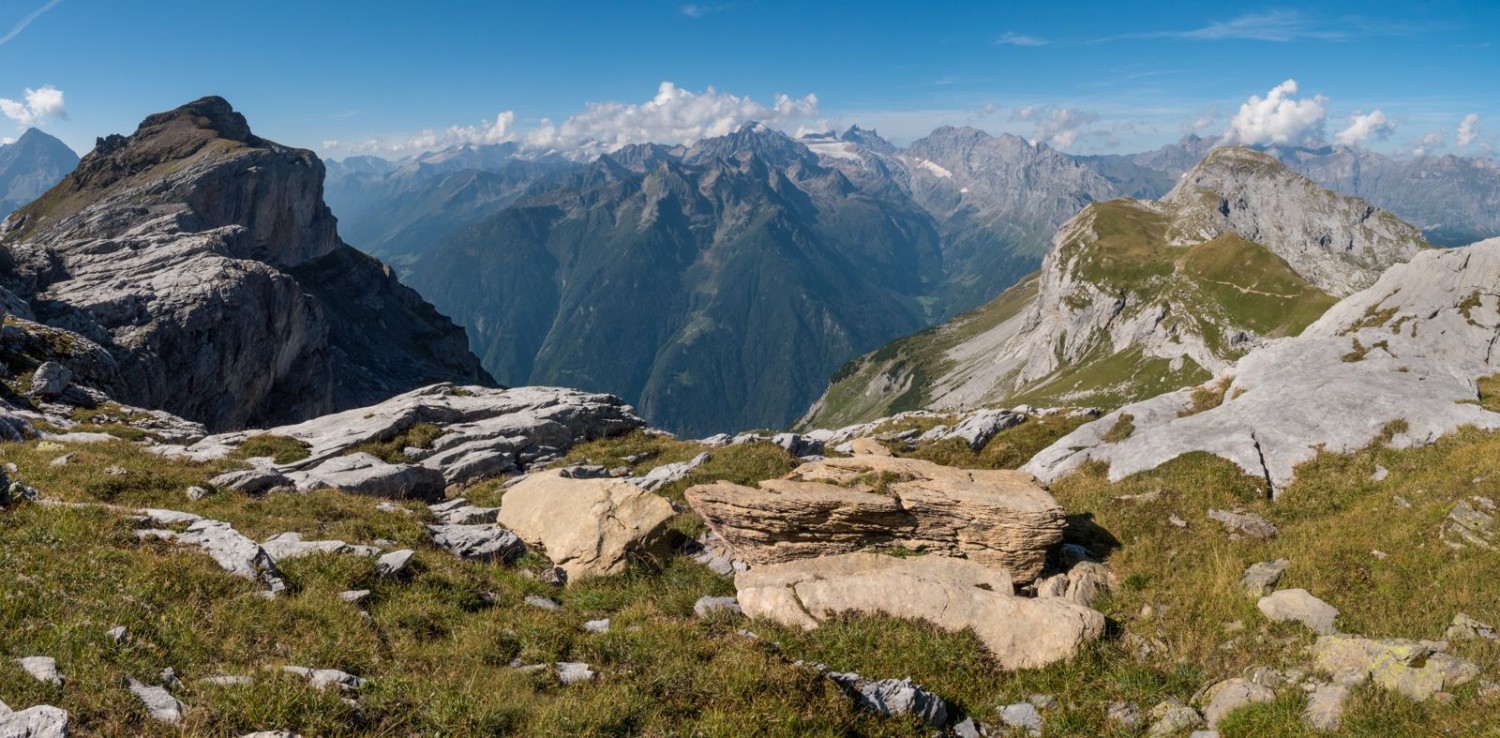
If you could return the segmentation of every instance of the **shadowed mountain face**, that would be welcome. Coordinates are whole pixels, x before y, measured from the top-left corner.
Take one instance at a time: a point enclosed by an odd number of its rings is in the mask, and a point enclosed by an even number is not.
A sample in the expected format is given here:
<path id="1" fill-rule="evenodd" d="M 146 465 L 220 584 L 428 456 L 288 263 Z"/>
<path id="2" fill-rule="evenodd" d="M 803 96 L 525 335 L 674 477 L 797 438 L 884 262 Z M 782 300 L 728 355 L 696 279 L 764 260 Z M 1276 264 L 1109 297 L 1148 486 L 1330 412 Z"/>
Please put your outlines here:
<path id="1" fill-rule="evenodd" d="M 426 258 L 411 282 L 471 330 L 476 350 L 501 382 L 605 388 L 635 401 L 646 418 L 677 432 L 708 433 L 730 428 L 784 425 L 793 420 L 843 358 L 920 327 L 931 319 L 922 299 L 942 276 L 938 234 L 931 217 L 897 190 L 864 189 L 786 136 L 751 125 L 730 136 L 705 141 L 685 151 L 638 146 L 598 159 L 549 191 L 526 199 L 451 238 Z"/>
<path id="2" fill-rule="evenodd" d="M 0 231 L 7 261 L 2 277 L 16 299 L 8 301 L 27 317 L 79 333 L 109 350 L 118 365 L 117 398 L 130 404 L 165 409 L 217 429 L 300 419 L 377 400 L 436 380 L 490 381 L 466 347 L 464 333 L 396 279 L 390 268 L 342 243 L 322 195 L 323 165 L 312 153 L 256 138 L 245 120 L 220 98 L 205 98 L 175 110 L 148 117 L 133 135 L 103 138 L 70 176 L 6 220 Z"/>
<path id="3" fill-rule="evenodd" d="M 355 158 L 340 164 L 329 181 L 344 226 L 466 327 L 486 366 L 505 382 L 558 382 L 618 393 L 637 403 L 652 421 L 677 430 L 717 431 L 788 422 L 785 397 L 808 396 L 805 373 L 842 363 L 828 356 L 893 340 L 911 319 L 926 326 L 981 306 L 1040 267 L 1059 227 L 1089 206 L 1119 198 L 1160 199 L 1214 149 L 1215 141 L 1191 136 L 1159 150 L 1133 155 L 1073 156 L 1008 135 L 995 136 L 973 128 L 941 128 L 903 149 L 858 127 L 794 138 L 753 125 L 740 132 L 687 146 L 635 145 L 587 165 L 506 145 L 462 147 L 394 162 Z M 1263 152 L 1339 195 L 1358 195 L 1418 224 L 1431 241 L 1446 245 L 1500 232 L 1500 179 L 1485 161 L 1453 158 L 1400 161 L 1355 148 L 1275 148 Z M 754 325 L 782 294 L 741 287 L 735 281 L 771 273 L 796 299 L 786 306 L 788 337 L 766 323 L 778 342 L 727 348 L 760 332 Z M 908 274 L 880 274 L 883 255 L 918 253 Z M 706 352 L 704 340 L 726 348 Z"/>
<path id="4" fill-rule="evenodd" d="M 78 155 L 59 140 L 35 128 L 23 132 L 17 141 L 0 147 L 0 219 L 38 197 L 60 181 L 78 165 Z"/>

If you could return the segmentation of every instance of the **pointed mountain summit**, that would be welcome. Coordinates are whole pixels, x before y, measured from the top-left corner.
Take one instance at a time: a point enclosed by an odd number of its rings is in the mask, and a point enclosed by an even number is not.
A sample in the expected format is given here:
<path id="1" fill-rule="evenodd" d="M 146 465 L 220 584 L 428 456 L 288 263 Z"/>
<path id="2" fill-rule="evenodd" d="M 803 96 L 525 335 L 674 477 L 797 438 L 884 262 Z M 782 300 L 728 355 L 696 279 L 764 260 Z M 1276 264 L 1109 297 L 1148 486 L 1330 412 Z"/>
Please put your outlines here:
<path id="1" fill-rule="evenodd" d="M 0 239 L 13 264 L 0 277 L 30 313 L 20 316 L 79 333 L 108 350 L 118 365 L 110 394 L 128 404 L 164 409 L 216 429 L 294 420 L 375 401 L 434 381 L 488 382 L 459 329 L 398 280 L 388 267 L 342 243 L 323 195 L 324 166 L 313 153 L 260 139 L 224 99 L 211 96 L 145 119 L 133 135 L 105 137 L 62 182 L 0 224 Z"/>
<path id="2" fill-rule="evenodd" d="M 1270 157 L 1243 148 L 1215 150 L 1161 201 L 1119 199 L 1089 205 L 1058 231 L 1041 270 L 980 309 L 900 341 L 846 365 L 803 424 L 833 427 L 922 407 L 953 408 L 1000 402 L 1115 406 L 1207 380 L 1259 344 L 1300 333 L 1339 298 L 1374 282 L 1387 267 L 1409 260 L 1426 246 L 1417 229 L 1364 202 L 1325 191 Z"/>
<path id="3" fill-rule="evenodd" d="M 30 128 L 11 144 L 0 146 L 0 218 L 7 216 L 16 209 L 32 201 L 56 184 L 77 166 L 79 158 L 66 144 L 36 128 Z"/>

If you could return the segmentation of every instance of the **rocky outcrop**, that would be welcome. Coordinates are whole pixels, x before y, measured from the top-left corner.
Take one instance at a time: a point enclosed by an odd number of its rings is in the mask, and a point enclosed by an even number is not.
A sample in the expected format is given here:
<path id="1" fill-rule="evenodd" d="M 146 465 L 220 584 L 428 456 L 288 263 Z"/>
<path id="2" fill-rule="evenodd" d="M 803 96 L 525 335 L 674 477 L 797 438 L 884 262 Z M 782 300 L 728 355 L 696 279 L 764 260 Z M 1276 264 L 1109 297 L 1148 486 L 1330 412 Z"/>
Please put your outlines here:
<path id="1" fill-rule="evenodd" d="M 1442 652 L 1445 643 L 1399 639 L 1371 639 L 1358 636 L 1330 634 L 1319 637 L 1312 648 L 1315 667 L 1333 675 L 1338 682 L 1357 684 L 1368 681 L 1417 701 L 1423 701 L 1441 691 L 1465 684 L 1477 678 L 1480 672 L 1476 665 Z"/>
<path id="2" fill-rule="evenodd" d="M 21 711 L 12 711 L 0 702 L 0 736 L 7 738 L 64 738 L 68 735 L 69 713 L 62 709 L 48 705 L 38 705 Z"/>
<path id="3" fill-rule="evenodd" d="M 72 331 L 106 348 L 119 366 L 115 398 L 129 404 L 162 409 L 217 429 L 303 418 L 367 402 L 434 381 L 488 382 L 459 329 L 401 284 L 386 267 L 341 243 L 322 195 L 323 166 L 311 152 L 285 147 L 252 135 L 245 119 L 220 98 L 208 98 L 147 118 L 133 135 L 105 137 L 64 181 L 0 225 L 0 238 L 12 261 L 1 276 L 37 321 Z"/>
<path id="4" fill-rule="evenodd" d="M 418 389 L 371 406 L 327 415 L 294 425 L 210 436 L 188 446 L 158 446 L 154 452 L 203 461 L 227 458 L 247 442 L 261 435 L 289 439 L 306 447 L 306 458 L 278 465 L 267 460 L 269 473 L 283 474 L 299 488 L 332 487 L 382 496 L 431 498 L 442 491 L 443 486 L 518 471 L 540 460 L 555 458 L 579 442 L 623 434 L 646 424 L 617 397 L 558 388 L 530 387 L 504 389 L 441 384 Z M 358 452 L 359 447 L 410 437 L 420 425 L 434 436 L 423 446 L 406 446 L 402 452 L 405 463 L 389 463 Z"/>
<path id="5" fill-rule="evenodd" d="M 1189 452 L 1204 451 L 1230 460 L 1249 474 L 1265 478 L 1272 494 L 1292 482 L 1295 467 L 1320 452 L 1348 453 L 1381 441 L 1398 448 L 1428 443 L 1467 424 L 1482 429 L 1500 428 L 1500 413 L 1481 389 L 1481 380 L 1500 373 L 1500 257 L 1500 238 L 1462 248 L 1421 253 L 1409 263 L 1391 268 L 1370 288 L 1344 299 L 1298 337 L 1255 350 L 1241 360 L 1220 380 L 1223 403 L 1196 413 L 1192 390 L 1175 392 L 1127 406 L 1064 437 L 1032 459 L 1024 469 L 1049 482 L 1091 460 L 1107 462 L 1112 481 L 1154 467 Z M 1127 439 L 1108 438 L 1111 427 L 1128 414 L 1135 430 Z"/>
<path id="6" fill-rule="evenodd" d="M 761 566 L 735 575 L 738 601 L 747 616 L 769 619 L 791 627 L 816 628 L 822 621 L 848 613 L 864 613 L 925 620 L 945 630 L 972 629 L 1004 669 L 1038 668 L 1073 655 L 1082 644 L 1100 637 L 1105 629 L 1101 613 L 1061 598 L 1034 599 L 1014 596 L 1011 578 L 1004 572 L 969 561 L 932 555 L 905 559 L 871 553 L 854 553 Z"/>
<path id="7" fill-rule="evenodd" d="M 1029 583 L 1041 573 L 1049 549 L 1061 541 L 1065 517 L 1062 507 L 1028 475 L 1011 471 L 980 471 L 955 469 L 920 460 L 861 455 L 850 459 L 829 459 L 804 464 L 782 479 L 765 480 L 756 489 L 724 482 L 690 488 L 686 494 L 690 505 L 721 538 L 732 547 L 736 557 L 752 564 L 766 564 L 881 547 L 898 547 L 967 559 L 1008 573 L 1019 584 Z"/>
<path id="8" fill-rule="evenodd" d="M 565 470 L 552 470 L 531 475 L 505 492 L 497 518 L 498 523 L 513 531 L 526 541 L 540 546 L 554 563 L 566 571 L 569 583 L 588 576 L 606 576 L 623 572 L 632 557 L 652 553 L 663 554 L 665 525 L 674 515 L 671 505 L 663 498 L 636 485 L 617 479 L 576 479 L 565 476 Z"/>

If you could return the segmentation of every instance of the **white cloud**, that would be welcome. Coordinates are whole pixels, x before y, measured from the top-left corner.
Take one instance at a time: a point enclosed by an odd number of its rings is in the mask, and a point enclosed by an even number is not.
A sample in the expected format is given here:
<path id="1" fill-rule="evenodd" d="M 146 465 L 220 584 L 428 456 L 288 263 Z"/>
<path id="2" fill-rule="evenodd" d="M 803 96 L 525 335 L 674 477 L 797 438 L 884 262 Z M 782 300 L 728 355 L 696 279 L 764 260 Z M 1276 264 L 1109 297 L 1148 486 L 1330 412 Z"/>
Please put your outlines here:
<path id="1" fill-rule="evenodd" d="M 1034 47 L 1048 45 L 1048 40 L 1037 37 L 1019 34 L 1014 32 L 1007 32 L 996 38 L 995 43 L 999 45 L 1009 45 L 1027 47 Z"/>
<path id="2" fill-rule="evenodd" d="M 1264 99 L 1253 94 L 1233 118 L 1225 135 L 1226 142 L 1251 145 L 1264 144 L 1312 144 L 1321 141 L 1324 123 L 1326 119 L 1325 98 L 1320 95 L 1309 99 L 1296 99 L 1298 86 L 1295 80 L 1288 79 L 1271 90 Z"/>
<path id="3" fill-rule="evenodd" d="M 1439 131 L 1434 131 L 1412 140 L 1408 152 L 1415 157 L 1421 157 L 1435 152 L 1446 145 L 1446 134 Z"/>
<path id="4" fill-rule="evenodd" d="M 791 127 L 812 121 L 818 115 L 818 98 L 811 94 L 799 99 L 780 94 L 768 105 L 749 98 L 718 92 L 711 87 L 699 94 L 662 81 L 654 98 L 643 103 L 604 102 L 587 104 L 583 111 L 559 123 L 545 118 L 531 131 L 518 131 L 514 126 L 516 115 L 511 111 L 502 112 L 493 123 L 487 121 L 478 126 L 454 126 L 442 131 L 426 130 L 407 137 L 378 137 L 357 141 L 334 141 L 339 145 L 324 147 L 349 153 L 374 152 L 397 154 L 445 148 L 456 145 L 515 142 L 534 149 L 555 150 L 571 156 L 588 157 L 638 143 L 688 144 L 704 138 L 727 135 L 752 120 L 779 127 Z"/>
<path id="5" fill-rule="evenodd" d="M 1478 136 L 1477 126 L 1479 121 L 1479 116 L 1471 112 L 1462 119 L 1457 129 L 1456 145 L 1460 148 L 1468 146 L 1476 140 Z"/>
<path id="6" fill-rule="evenodd" d="M 1021 121 L 1035 123 L 1035 128 L 1031 143 L 1044 142 L 1059 150 L 1065 149 L 1077 142 L 1087 126 L 1099 120 L 1097 114 L 1074 108 L 1061 108 L 1049 106 L 1024 106 L 1014 111 L 1010 117 L 1011 121 Z"/>
<path id="7" fill-rule="evenodd" d="M 1336 133 L 1334 137 L 1338 144 L 1349 146 L 1359 144 L 1373 136 L 1380 140 L 1386 139 L 1396 130 L 1397 124 L 1387 118 L 1381 110 L 1377 109 L 1368 114 L 1361 114 L 1357 112 L 1350 116 L 1350 123 L 1348 127 Z"/>
<path id="8" fill-rule="evenodd" d="M 7 145 L 14 143 L 16 139 L 9 137 L 0 137 L 0 146 Z"/>
<path id="9" fill-rule="evenodd" d="M 22 102 L 0 97 L 0 113 L 23 126 L 33 126 L 49 119 L 67 119 L 63 91 L 49 85 L 45 85 L 37 89 L 25 89 Z"/>
<path id="10" fill-rule="evenodd" d="M 1339 40 L 1347 37 L 1347 30 L 1320 27 L 1312 19 L 1297 11 L 1278 10 L 1269 12 L 1248 14 L 1226 21 L 1218 21 L 1201 28 L 1176 34 L 1182 38 L 1201 40 L 1249 40 L 1273 42 L 1287 42 L 1304 39 L 1323 40 Z"/>

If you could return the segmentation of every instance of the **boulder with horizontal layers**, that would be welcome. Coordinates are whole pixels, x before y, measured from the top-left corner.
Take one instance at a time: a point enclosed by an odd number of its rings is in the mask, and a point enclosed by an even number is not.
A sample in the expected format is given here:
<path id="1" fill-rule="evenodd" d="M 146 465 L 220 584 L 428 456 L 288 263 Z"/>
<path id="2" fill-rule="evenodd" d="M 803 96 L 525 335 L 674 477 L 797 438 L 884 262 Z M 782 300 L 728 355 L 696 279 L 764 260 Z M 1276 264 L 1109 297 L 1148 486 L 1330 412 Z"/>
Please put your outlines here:
<path id="1" fill-rule="evenodd" d="M 662 547 L 666 523 L 675 515 L 671 506 L 665 499 L 626 481 L 608 478 L 578 479 L 564 476 L 564 469 L 535 473 L 505 492 L 496 521 L 515 533 L 529 544 L 540 546 L 552 561 L 567 572 L 569 583 L 581 577 L 611 575 L 623 572 L 632 556 L 649 553 L 667 553 Z"/>
<path id="2" fill-rule="evenodd" d="M 762 481 L 757 489 L 723 482 L 696 486 L 686 491 L 689 504 L 733 549 L 737 557 L 752 564 L 766 564 L 887 546 L 897 546 L 968 559 L 1008 572 L 1018 585 L 1029 583 L 1041 573 L 1048 549 L 1061 541 L 1066 518 L 1063 508 L 1027 474 L 1017 472 L 957 469 L 919 460 L 867 455 L 843 459 L 828 459 L 804 464 L 782 479 Z"/>
<path id="3" fill-rule="evenodd" d="M 1106 620 L 1101 613 L 1062 598 L 1031 599 L 1014 595 L 1011 577 L 1003 571 L 969 561 L 938 556 L 902 558 L 870 553 L 851 553 L 761 566 L 736 575 L 737 598 L 745 615 L 812 630 L 824 621 L 846 613 L 866 613 L 925 620 L 948 631 L 972 629 L 1005 669 L 1037 668 L 1074 655 L 1082 645 L 1103 635 Z"/>

